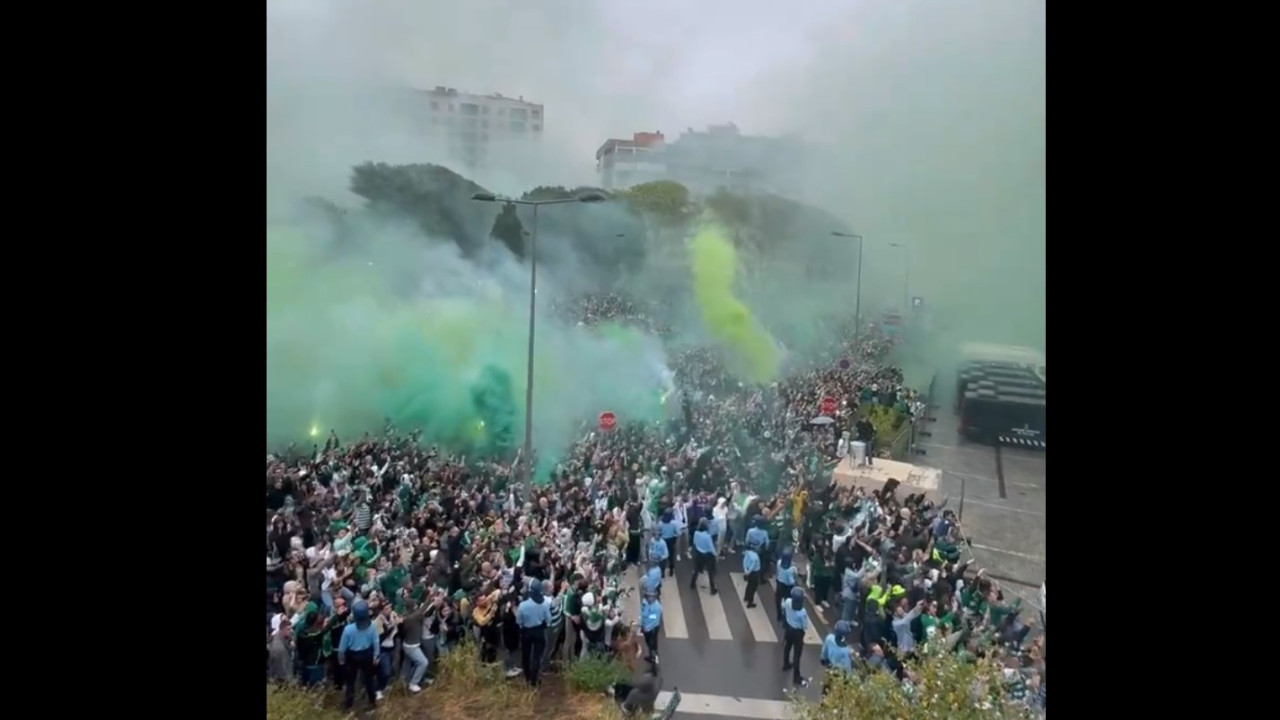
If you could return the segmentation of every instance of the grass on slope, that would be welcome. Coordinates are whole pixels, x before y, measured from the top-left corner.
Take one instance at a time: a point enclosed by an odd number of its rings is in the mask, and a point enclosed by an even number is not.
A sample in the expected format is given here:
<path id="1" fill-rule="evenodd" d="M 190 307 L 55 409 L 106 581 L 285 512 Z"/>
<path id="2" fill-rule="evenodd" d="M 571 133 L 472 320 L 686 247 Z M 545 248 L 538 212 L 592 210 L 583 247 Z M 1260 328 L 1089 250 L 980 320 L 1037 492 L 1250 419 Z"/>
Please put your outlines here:
<path id="1" fill-rule="evenodd" d="M 436 682 L 417 695 L 410 695 L 402 683 L 393 683 L 376 713 L 379 720 L 531 720 L 552 717 L 564 720 L 621 720 L 622 716 L 614 702 L 597 687 L 608 673 L 588 662 L 578 663 L 565 677 L 544 672 L 542 685 L 537 691 L 529 689 L 521 678 L 506 679 L 499 666 L 482 665 L 474 648 L 463 646 L 442 659 Z M 268 684 L 266 720 L 343 720 L 351 715 L 341 710 L 341 697 L 326 685 L 325 691 L 306 691 L 295 685 L 281 686 Z M 363 714 L 368 707 L 362 693 L 357 693 L 356 711 Z"/>

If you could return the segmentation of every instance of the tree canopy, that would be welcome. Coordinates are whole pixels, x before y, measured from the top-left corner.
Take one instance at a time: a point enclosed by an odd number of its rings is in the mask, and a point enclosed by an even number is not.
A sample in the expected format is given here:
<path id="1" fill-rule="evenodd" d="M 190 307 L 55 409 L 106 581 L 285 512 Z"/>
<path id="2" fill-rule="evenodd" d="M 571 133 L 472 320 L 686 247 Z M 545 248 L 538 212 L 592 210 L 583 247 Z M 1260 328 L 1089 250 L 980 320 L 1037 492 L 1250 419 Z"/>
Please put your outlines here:
<path id="1" fill-rule="evenodd" d="M 650 255 L 678 251 L 679 239 L 709 212 L 726 225 L 734 242 L 747 253 L 745 259 L 774 260 L 805 267 L 802 272 L 835 275 L 847 273 L 848 264 L 829 261 L 849 255 L 847 241 L 832 241 L 831 230 L 849 232 L 849 228 L 827 212 L 775 195 L 720 190 L 700 198 L 679 182 L 661 179 L 611 193 L 595 187 L 536 186 L 519 196 L 525 200 L 567 199 L 589 192 L 600 192 L 616 202 L 585 204 L 569 203 L 539 210 L 540 255 L 569 252 L 586 261 L 603 283 L 640 267 Z M 523 259 L 528 246 L 521 233 L 532 230 L 532 208 L 471 201 L 471 195 L 489 190 L 445 167 L 428 164 L 363 163 L 352 170 L 350 190 L 366 201 L 365 212 L 410 220 L 427 236 L 451 239 L 467 257 L 477 256 L 493 237 L 517 257 Z M 328 200 L 312 199 L 313 211 L 337 226 L 351 222 L 351 214 Z M 795 252 L 802 243 L 806 252 Z"/>

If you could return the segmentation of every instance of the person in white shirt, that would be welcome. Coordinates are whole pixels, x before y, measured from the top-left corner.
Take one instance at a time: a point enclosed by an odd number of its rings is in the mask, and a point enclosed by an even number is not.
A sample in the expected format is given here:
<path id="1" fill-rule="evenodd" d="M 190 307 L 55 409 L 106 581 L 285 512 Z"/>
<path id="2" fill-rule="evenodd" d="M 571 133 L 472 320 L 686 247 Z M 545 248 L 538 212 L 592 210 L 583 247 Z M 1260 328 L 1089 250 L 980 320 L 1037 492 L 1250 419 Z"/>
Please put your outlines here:
<path id="1" fill-rule="evenodd" d="M 728 507 L 726 499 L 722 496 L 717 498 L 716 503 L 712 510 L 712 521 L 710 524 L 710 529 L 715 546 L 717 556 L 721 556 L 724 545 L 724 537 L 727 531 Z"/>
<path id="2" fill-rule="evenodd" d="M 687 497 L 676 497 L 672 509 L 673 517 L 678 529 L 676 548 L 676 556 L 687 554 L 692 560 L 692 550 L 689 545 L 687 502 Z"/>

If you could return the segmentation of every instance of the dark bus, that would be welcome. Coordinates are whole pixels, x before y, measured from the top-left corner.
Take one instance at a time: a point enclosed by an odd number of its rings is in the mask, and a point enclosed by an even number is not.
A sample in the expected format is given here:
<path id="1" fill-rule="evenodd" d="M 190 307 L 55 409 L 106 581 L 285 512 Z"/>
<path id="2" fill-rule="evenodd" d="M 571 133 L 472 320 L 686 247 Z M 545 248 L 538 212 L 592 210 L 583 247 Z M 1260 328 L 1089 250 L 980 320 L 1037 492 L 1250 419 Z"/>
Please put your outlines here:
<path id="1" fill-rule="evenodd" d="M 1020 363 L 974 360 L 962 364 L 957 375 L 956 410 L 960 418 L 960 432 L 967 439 L 988 444 L 999 444 L 1044 449 L 1046 442 L 1046 384 L 1044 375 L 1035 368 Z"/>

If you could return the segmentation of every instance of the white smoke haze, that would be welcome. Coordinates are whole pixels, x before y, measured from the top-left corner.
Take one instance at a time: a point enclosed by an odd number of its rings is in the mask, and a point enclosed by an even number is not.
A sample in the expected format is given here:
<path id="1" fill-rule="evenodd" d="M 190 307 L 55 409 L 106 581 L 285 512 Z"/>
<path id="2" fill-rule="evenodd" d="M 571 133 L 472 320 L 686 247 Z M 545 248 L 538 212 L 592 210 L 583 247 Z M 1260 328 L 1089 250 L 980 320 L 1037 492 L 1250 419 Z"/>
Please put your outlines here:
<path id="1" fill-rule="evenodd" d="M 269 0 L 267 4 L 268 212 L 278 217 L 304 197 L 318 195 L 355 209 L 363 202 L 348 191 L 352 166 L 365 162 L 442 164 L 497 193 L 517 195 L 537 185 L 597 186 L 594 152 L 608 138 L 628 138 L 636 131 L 663 131 L 670 143 L 687 129 L 734 121 L 744 134 L 797 137 L 808 144 L 781 193 L 827 211 L 865 238 L 864 311 L 903 304 L 903 294 L 923 296 L 943 345 L 965 338 L 1044 347 L 1045 177 L 1045 3 L 1041 0 L 858 0 L 777 4 L 771 0 L 472 0 L 463 4 L 403 0 Z M 439 87 L 524 98 L 545 105 L 544 138 L 536 148 L 511 148 L 500 161 L 476 172 L 457 165 L 403 113 L 403 89 Z M 851 277 L 816 290 L 797 276 L 789 294 L 797 300 L 760 310 L 803 315 L 827 300 L 848 303 L 856 252 L 852 242 L 816 236 L 809 251 Z M 583 283 L 590 263 L 558 250 L 557 237 L 539 239 L 555 259 L 545 279 L 549 289 Z M 451 282 L 486 282 L 442 257 L 420 282 L 433 296 L 462 292 Z M 500 267 L 493 282 L 518 296 L 526 268 Z M 663 271 L 631 281 L 660 296 Z M 791 270 L 778 268 L 773 281 L 788 284 Z M 511 305 L 512 327 L 523 311 L 518 300 Z"/>

